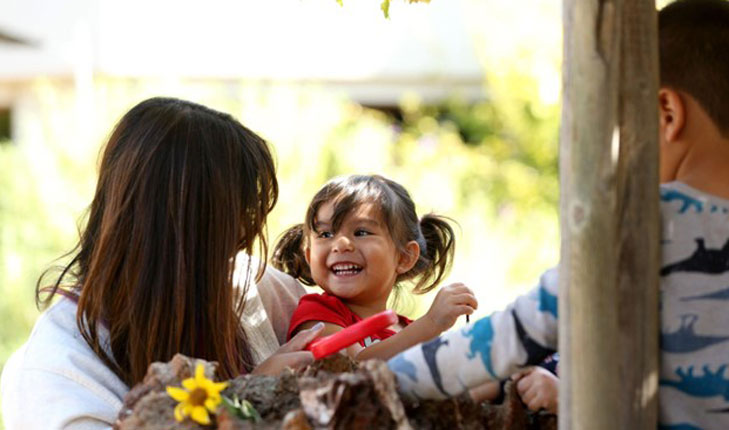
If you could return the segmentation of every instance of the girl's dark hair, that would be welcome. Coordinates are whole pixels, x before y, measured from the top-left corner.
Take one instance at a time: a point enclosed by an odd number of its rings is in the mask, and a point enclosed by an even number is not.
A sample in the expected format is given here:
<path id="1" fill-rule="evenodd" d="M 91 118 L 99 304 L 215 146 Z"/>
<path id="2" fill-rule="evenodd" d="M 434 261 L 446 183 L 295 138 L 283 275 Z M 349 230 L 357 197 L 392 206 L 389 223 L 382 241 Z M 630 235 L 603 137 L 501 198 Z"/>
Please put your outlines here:
<path id="1" fill-rule="evenodd" d="M 40 288 L 47 271 L 38 280 L 36 299 L 38 306 L 47 306 L 56 294 L 77 296 L 78 301 L 77 324 L 84 338 L 96 354 L 129 386 L 141 381 L 152 361 L 169 361 L 177 353 L 219 362 L 219 377 L 231 378 L 252 368 L 251 353 L 241 319 L 249 278 L 245 278 L 239 292 L 233 284 L 234 261 L 239 251 L 251 253 L 256 244 L 265 257 L 267 246 L 263 231 L 267 215 L 276 203 L 278 191 L 273 160 L 266 142 L 230 116 L 191 102 L 167 98 L 153 98 L 136 105 L 117 124 L 103 152 L 96 192 L 90 207 L 88 221 L 78 244 L 69 254 L 73 256 L 49 288 Z M 258 269 L 258 277 L 263 273 L 265 258 Z M 101 334 L 108 329 L 108 340 Z"/>
<path id="2" fill-rule="evenodd" d="M 420 248 L 420 255 L 412 270 L 398 276 L 397 282 L 412 280 L 415 284 L 412 292 L 418 294 L 426 293 L 436 287 L 450 268 L 455 248 L 454 233 L 447 218 L 431 214 L 418 218 L 413 201 L 405 188 L 396 182 L 378 175 L 354 175 L 333 179 L 323 186 L 312 199 L 306 214 L 305 222 L 294 226 L 283 233 L 275 247 L 273 256 L 272 265 L 296 278 L 306 285 L 315 285 L 304 255 L 307 234 L 315 229 L 316 216 L 320 207 L 325 203 L 334 202 L 332 226 L 335 231 L 340 227 L 346 216 L 362 204 L 371 203 L 378 205 L 382 218 L 397 248 L 402 252 L 407 252 L 405 245 L 411 241 L 416 241 Z"/>

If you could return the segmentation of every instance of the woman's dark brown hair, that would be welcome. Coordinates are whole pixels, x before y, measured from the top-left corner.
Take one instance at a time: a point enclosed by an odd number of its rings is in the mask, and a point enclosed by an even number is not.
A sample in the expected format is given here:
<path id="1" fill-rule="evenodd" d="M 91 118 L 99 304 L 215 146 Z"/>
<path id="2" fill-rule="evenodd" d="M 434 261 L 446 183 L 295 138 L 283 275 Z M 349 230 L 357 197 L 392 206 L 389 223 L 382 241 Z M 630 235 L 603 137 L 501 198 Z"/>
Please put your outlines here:
<path id="1" fill-rule="evenodd" d="M 307 285 L 315 285 L 304 255 L 304 250 L 308 233 L 315 230 L 316 216 L 320 207 L 327 202 L 334 202 L 334 209 L 332 219 L 332 227 L 336 231 L 347 216 L 362 204 L 373 203 L 377 205 L 384 222 L 397 248 L 402 252 L 407 252 L 405 245 L 411 241 L 416 241 L 420 248 L 420 255 L 412 270 L 398 276 L 397 282 L 413 280 L 415 284 L 412 292 L 422 295 L 436 287 L 450 268 L 455 248 L 454 233 L 447 218 L 431 214 L 418 218 L 413 201 L 405 188 L 397 182 L 378 175 L 353 175 L 333 179 L 323 186 L 313 198 L 308 208 L 304 223 L 295 225 L 283 233 L 277 243 L 273 254 L 272 265 L 297 279 Z"/>
<path id="2" fill-rule="evenodd" d="M 265 141 L 230 116 L 187 101 L 165 98 L 154 98 L 142 102 L 130 110 L 116 126 L 103 152 L 95 196 L 89 210 L 88 222 L 75 249 L 70 254 L 73 258 L 49 288 L 41 288 L 42 276 L 36 289 L 37 304 L 48 306 L 56 293 L 78 297 L 77 324 L 84 338 L 98 356 L 128 385 L 141 381 L 152 361 L 168 361 L 177 353 L 220 362 L 219 377 L 231 378 L 252 368 L 251 355 L 241 318 L 248 278 L 237 291 L 233 284 L 234 260 L 239 251 L 252 253 L 256 243 L 262 255 L 266 256 L 266 240 L 262 234 L 267 216 L 277 201 L 278 189 L 272 157 Z M 264 268 L 262 264 L 258 270 L 259 277 Z"/>

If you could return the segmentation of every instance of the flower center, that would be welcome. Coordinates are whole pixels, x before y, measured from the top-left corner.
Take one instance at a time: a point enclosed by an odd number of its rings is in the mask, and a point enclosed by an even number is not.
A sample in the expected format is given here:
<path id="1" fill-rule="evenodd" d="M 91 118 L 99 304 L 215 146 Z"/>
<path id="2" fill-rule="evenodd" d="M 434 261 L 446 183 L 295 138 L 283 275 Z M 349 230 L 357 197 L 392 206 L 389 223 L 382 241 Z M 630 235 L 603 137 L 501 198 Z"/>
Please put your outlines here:
<path id="1" fill-rule="evenodd" d="M 206 390 L 202 388 L 195 388 L 190 394 L 188 399 L 188 403 L 195 406 L 203 406 L 206 399 L 207 399 L 208 395 Z"/>

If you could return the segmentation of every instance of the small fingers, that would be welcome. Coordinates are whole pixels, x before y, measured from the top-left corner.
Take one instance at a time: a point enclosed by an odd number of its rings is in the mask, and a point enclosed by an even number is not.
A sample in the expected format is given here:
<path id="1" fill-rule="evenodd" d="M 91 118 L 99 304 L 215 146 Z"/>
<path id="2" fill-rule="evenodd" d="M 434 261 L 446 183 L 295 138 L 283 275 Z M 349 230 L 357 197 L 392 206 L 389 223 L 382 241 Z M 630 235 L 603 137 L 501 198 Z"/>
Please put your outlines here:
<path id="1" fill-rule="evenodd" d="M 517 391 L 523 396 L 533 385 L 533 378 L 529 377 L 532 373 L 532 370 L 531 369 L 518 373 L 519 377 L 516 384 Z"/>
<path id="2" fill-rule="evenodd" d="M 529 375 L 534 369 L 534 367 L 528 367 L 522 369 L 511 376 L 511 379 L 516 382 Z"/>
<path id="3" fill-rule="evenodd" d="M 525 403 L 530 411 L 538 411 L 541 409 L 546 408 L 546 406 L 540 397 L 536 397 Z"/>
<path id="4" fill-rule="evenodd" d="M 468 305 L 474 309 L 478 309 L 478 302 L 474 295 L 470 293 L 463 293 L 452 296 L 451 299 L 452 303 L 464 305 Z"/>
<path id="5" fill-rule="evenodd" d="M 280 374 L 285 368 L 292 368 L 296 369 L 307 365 L 313 362 L 314 358 L 312 353 L 308 351 L 298 351 L 296 352 L 278 352 L 266 360 L 253 370 L 253 374 L 276 376 Z"/>
<path id="6" fill-rule="evenodd" d="M 306 366 L 314 362 L 314 357 L 312 353 L 308 351 L 299 351 L 295 352 L 287 353 L 285 357 L 282 357 L 284 367 L 290 367 L 296 369 Z"/>
<path id="7" fill-rule="evenodd" d="M 441 288 L 441 292 L 442 291 L 449 294 L 463 294 L 465 293 L 473 295 L 473 291 L 463 283 L 453 283 L 448 285 Z"/>
<path id="8" fill-rule="evenodd" d="M 478 386 L 474 387 L 469 390 L 469 394 L 474 402 L 479 403 L 486 400 L 493 400 L 497 398 L 501 392 L 501 384 L 497 381 L 489 381 Z"/>
<path id="9" fill-rule="evenodd" d="M 440 306 L 448 306 L 452 307 L 460 305 L 470 306 L 474 310 L 478 308 L 478 303 L 476 299 L 473 295 L 466 293 L 450 295 L 443 298 L 440 302 Z"/>
<path id="10" fill-rule="evenodd" d="M 302 330 L 296 334 L 293 338 L 279 349 L 279 352 L 288 352 L 301 351 L 312 341 L 320 335 L 325 326 L 321 321 L 309 329 Z"/>
<path id="11" fill-rule="evenodd" d="M 529 389 L 524 392 L 519 392 L 519 396 L 521 397 L 522 402 L 528 406 L 531 410 L 531 406 L 535 400 L 536 394 L 535 390 L 534 390 Z"/>
<path id="12" fill-rule="evenodd" d="M 474 313 L 474 308 L 466 305 L 461 305 L 453 308 L 453 314 L 458 315 L 456 316 L 463 315 L 470 315 Z"/>

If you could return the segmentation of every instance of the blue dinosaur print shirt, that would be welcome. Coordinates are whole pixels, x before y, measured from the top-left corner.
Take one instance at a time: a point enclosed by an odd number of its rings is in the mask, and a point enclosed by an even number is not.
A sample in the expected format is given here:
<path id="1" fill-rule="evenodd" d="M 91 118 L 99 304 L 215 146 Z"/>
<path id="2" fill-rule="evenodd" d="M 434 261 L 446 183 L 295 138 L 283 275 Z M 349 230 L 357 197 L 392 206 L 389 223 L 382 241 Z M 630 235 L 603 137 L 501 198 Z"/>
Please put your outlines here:
<path id="1" fill-rule="evenodd" d="M 661 306 L 661 368 L 659 398 L 659 430 L 696 430 L 729 429 L 729 280 L 729 201 L 701 192 L 682 183 L 663 184 L 660 189 L 662 225 Z M 457 395 L 488 380 L 505 378 L 524 365 L 537 363 L 556 350 L 558 325 L 557 292 L 557 269 L 551 269 L 542 276 L 538 286 L 526 295 L 519 297 L 505 309 L 459 329 L 452 330 L 431 341 L 414 347 L 392 358 L 387 364 L 396 375 L 402 394 L 417 398 L 441 398 Z"/>
<path id="2" fill-rule="evenodd" d="M 729 363 L 729 201 L 706 194 L 681 183 L 672 183 L 661 188 L 661 208 L 663 221 L 661 283 L 661 372 L 659 396 L 660 420 L 663 429 L 729 429 L 729 374 L 726 370 Z"/>

